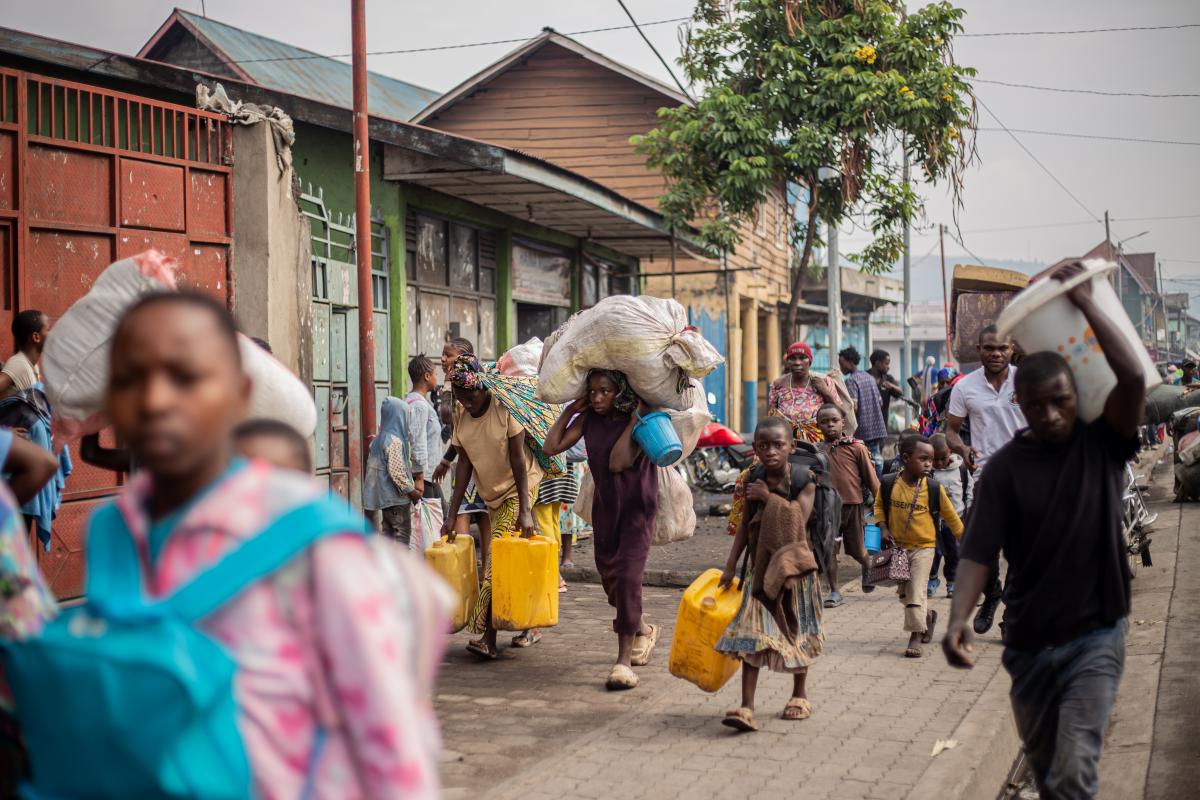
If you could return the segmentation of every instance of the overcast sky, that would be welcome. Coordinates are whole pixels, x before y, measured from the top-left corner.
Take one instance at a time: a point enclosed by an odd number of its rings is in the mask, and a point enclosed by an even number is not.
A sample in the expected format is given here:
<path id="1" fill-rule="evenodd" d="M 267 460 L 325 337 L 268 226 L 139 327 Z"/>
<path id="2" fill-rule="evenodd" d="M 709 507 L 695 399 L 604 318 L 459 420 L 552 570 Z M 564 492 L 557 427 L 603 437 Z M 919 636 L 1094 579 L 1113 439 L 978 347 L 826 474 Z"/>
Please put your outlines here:
<path id="1" fill-rule="evenodd" d="M 1082 253 L 1104 239 L 1103 226 L 1089 219 L 1111 211 L 1115 238 L 1150 232 L 1128 245 L 1130 251 L 1156 251 L 1166 277 L 1186 280 L 1168 287 L 1193 293 L 1193 315 L 1200 299 L 1200 147 L 1101 141 L 1017 133 L 1017 137 L 1081 201 L 1077 203 L 1004 132 L 982 131 L 977 135 L 981 164 L 968 175 L 960 221 L 966 248 L 983 260 L 1049 262 Z M 977 68 L 981 79 L 1055 87 L 1119 92 L 1200 94 L 1200 27 L 1191 29 L 1070 35 L 962 38 L 955 47 L 959 62 Z M 530 37 L 549 25 L 563 34 L 628 23 L 616 0 L 542 0 L 403 2 L 368 2 L 368 49 L 374 51 Z M 976 92 L 1009 128 L 1136 138 L 1200 142 L 1200 97 L 1162 99 L 1045 92 L 979 83 Z M 1200 23 L 1200 5 L 1192 0 L 1146 0 L 1137 4 L 1114 0 L 958 0 L 967 9 L 966 34 Z M 40 0 L 34 3 L 0 0 L 2 25 L 125 53 L 135 54 L 177 4 L 171 0 Z M 209 17 L 322 53 L 349 52 L 349 3 L 296 0 L 206 0 Z M 370 69 L 434 89 L 447 90 L 517 45 L 504 44 L 436 52 L 372 56 Z M 665 70 L 634 30 L 579 34 L 582 43 L 669 82 Z M 691 0 L 626 0 L 639 23 L 689 16 Z M 669 61 L 678 55 L 677 23 L 645 26 L 646 33 Z M 941 188 L 925 187 L 929 225 L 951 221 L 951 208 Z M 923 258 L 936 244 L 935 234 L 917 233 L 911 246 L 916 270 L 935 270 L 936 260 Z M 842 238 L 843 253 L 862 245 L 862 235 L 847 229 Z M 948 261 L 973 260 L 958 244 L 947 241 Z M 996 120 L 980 107 L 980 127 L 999 128 Z M 200 12 L 200 0 L 177 0 L 182 7 Z"/>

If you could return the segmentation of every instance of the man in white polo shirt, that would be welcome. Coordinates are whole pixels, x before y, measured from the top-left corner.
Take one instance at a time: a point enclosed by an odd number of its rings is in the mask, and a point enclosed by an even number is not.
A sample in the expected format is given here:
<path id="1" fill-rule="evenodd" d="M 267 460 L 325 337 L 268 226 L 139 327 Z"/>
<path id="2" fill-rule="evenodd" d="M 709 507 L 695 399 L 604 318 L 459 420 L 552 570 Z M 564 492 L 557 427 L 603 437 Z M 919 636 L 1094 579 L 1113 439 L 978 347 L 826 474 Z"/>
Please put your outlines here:
<path id="1" fill-rule="evenodd" d="M 978 482 L 982 478 L 987 459 L 1013 439 L 1018 430 L 1026 427 L 1026 421 L 1016 401 L 1015 388 L 1016 367 L 1011 365 L 1012 347 L 1010 338 L 998 336 L 996 325 L 989 325 L 981 331 L 978 346 L 982 367 L 968 374 L 954 385 L 949 399 L 946 434 L 951 449 L 961 455 Z M 974 631 L 981 635 L 990 630 L 1002 595 L 998 558 L 991 564 L 984 600 L 973 622 Z M 970 446 L 962 438 L 964 421 L 969 424 Z"/>

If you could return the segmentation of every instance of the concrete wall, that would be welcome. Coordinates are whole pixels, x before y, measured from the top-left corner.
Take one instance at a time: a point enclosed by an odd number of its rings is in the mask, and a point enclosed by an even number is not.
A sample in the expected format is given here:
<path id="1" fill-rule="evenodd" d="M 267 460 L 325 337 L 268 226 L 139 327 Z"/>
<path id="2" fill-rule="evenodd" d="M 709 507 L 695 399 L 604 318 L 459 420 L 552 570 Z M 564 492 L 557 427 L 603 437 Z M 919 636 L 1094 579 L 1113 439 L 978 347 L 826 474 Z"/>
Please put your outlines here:
<path id="1" fill-rule="evenodd" d="M 267 124 L 233 126 L 235 164 L 234 175 L 234 240 L 233 273 L 235 299 L 234 316 L 240 327 L 247 335 L 263 338 L 270 344 L 277 358 L 308 382 L 312 376 L 311 349 L 307 345 L 311 337 L 310 283 L 311 279 L 309 230 L 299 210 L 293 188 L 294 173 L 291 169 L 280 170 L 271 129 Z"/>

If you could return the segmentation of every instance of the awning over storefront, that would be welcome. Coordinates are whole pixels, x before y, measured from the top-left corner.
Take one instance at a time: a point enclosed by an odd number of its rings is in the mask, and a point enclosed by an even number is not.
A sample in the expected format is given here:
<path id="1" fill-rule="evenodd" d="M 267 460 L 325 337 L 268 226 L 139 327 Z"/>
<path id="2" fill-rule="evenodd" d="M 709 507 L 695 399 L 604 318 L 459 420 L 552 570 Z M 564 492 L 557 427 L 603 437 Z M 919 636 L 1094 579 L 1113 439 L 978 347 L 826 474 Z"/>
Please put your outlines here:
<path id="1" fill-rule="evenodd" d="M 586 177 L 524 153 L 507 148 L 417 126 L 397 124 L 393 130 L 384 132 L 382 125 L 373 124 L 372 137 L 392 142 L 393 136 L 403 141 L 385 146 L 384 179 L 415 184 L 583 239 L 592 239 L 616 251 L 639 258 L 671 258 L 672 232 L 661 215 Z M 704 252 L 694 229 L 675 233 L 677 248 Z"/>

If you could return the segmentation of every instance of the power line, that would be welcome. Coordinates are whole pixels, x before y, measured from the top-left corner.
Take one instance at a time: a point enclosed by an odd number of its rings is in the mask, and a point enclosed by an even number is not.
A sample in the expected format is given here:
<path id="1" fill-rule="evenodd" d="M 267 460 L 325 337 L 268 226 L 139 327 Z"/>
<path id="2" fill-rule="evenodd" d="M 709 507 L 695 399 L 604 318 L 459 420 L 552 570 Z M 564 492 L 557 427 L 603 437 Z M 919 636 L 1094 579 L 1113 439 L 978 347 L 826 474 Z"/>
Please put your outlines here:
<path id="1" fill-rule="evenodd" d="M 1093 212 L 1039 159 L 1034 154 L 997 116 L 983 100 L 977 97 L 977 101 L 987 112 L 1033 161 L 1066 193 L 1073 199 L 1076 204 L 1098 223 L 1102 222 L 1101 218 Z"/>
<path id="2" fill-rule="evenodd" d="M 1122 137 L 1051 131 L 1011 128 L 1001 125 L 1001 128 L 978 127 L 976 131 L 987 132 L 1005 132 L 1010 134 L 1017 133 L 1068 138 L 1123 142 L 1128 143 L 1155 144 L 1200 147 L 1200 142 L 1192 141 L 1168 140 L 1132 137 Z M 982 104 L 982 100 L 978 101 Z"/>
<path id="3" fill-rule="evenodd" d="M 963 231 L 964 234 L 974 234 L 1000 232 L 1006 232 L 1078 226 L 1095 224 L 1094 220 L 1051 223 L 1018 226 L 998 227 Z M 1111 218 L 1111 222 L 1160 221 L 1194 219 L 1200 218 L 1200 214 L 1153 217 L 1117 218 Z"/>
<path id="4" fill-rule="evenodd" d="M 695 101 L 690 94 L 677 77 L 669 64 L 659 52 L 638 24 L 634 17 L 625 4 L 623 0 L 616 0 L 638 33 L 660 62 L 670 75 L 674 82 L 680 90 L 682 94 L 687 97 L 694 105 Z"/>
<path id="5" fill-rule="evenodd" d="M 1007 37 L 1073 35 L 1120 32 L 1174 30 L 1196 28 L 1200 27 L 1200 23 L 1190 23 L 1186 24 L 1151 26 L 1141 26 L 1064 30 L 1018 31 L 966 33 L 956 34 L 959 38 L 974 37 Z"/>
<path id="6" fill-rule="evenodd" d="M 1081 94 L 1120 97 L 1167 98 L 1200 98 L 1200 93 L 1157 93 L 1109 91 L 1088 89 L 1053 87 L 978 78 L 973 78 L 974 82 L 1008 87 L 1060 93 Z"/>
<path id="7" fill-rule="evenodd" d="M 365 55 L 371 56 L 390 55 L 430 52 L 527 42 L 531 37 L 442 45 L 416 48 L 370 51 Z M 313 53 L 303 56 L 277 57 L 239 60 L 226 62 L 236 64 L 346 58 L 352 55 L 348 53 L 324 55 Z M 637 24 L 604 27 L 564 33 L 563 36 L 576 36 L 602 32 L 633 29 Z M 692 19 L 689 17 L 658 20 L 642 23 L 644 27 L 683 22 Z"/>

